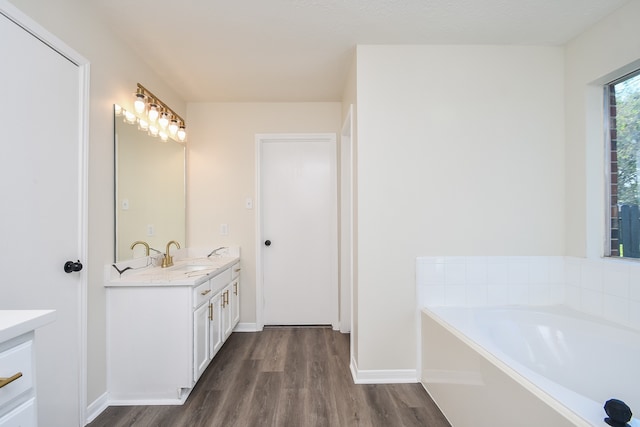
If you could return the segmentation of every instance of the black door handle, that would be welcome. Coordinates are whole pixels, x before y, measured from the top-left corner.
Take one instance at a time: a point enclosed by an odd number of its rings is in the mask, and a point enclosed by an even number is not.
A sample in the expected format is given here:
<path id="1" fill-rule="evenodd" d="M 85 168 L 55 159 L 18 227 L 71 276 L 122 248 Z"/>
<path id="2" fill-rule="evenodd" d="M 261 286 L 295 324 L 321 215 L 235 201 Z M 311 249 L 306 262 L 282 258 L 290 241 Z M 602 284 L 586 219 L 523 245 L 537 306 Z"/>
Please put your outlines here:
<path id="1" fill-rule="evenodd" d="M 267 240 L 263 243 L 267 246 L 270 246 L 271 245 L 271 241 L 270 240 Z"/>
<path id="2" fill-rule="evenodd" d="M 82 263 L 78 260 L 77 262 L 67 261 L 64 265 L 64 271 L 67 273 L 76 272 L 81 271 L 83 267 Z"/>

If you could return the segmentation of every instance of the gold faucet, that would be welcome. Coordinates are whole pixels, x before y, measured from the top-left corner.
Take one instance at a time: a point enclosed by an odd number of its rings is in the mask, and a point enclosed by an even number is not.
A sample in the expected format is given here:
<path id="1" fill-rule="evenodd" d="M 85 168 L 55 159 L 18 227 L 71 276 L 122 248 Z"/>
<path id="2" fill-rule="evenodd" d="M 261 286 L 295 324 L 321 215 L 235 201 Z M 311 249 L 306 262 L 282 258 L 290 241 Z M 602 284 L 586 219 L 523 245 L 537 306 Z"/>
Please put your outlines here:
<path id="1" fill-rule="evenodd" d="M 166 248 L 166 252 L 162 260 L 162 262 L 161 267 L 164 268 L 169 267 L 173 265 L 173 256 L 171 256 L 169 251 L 171 243 L 175 245 L 177 249 L 180 249 L 180 246 L 178 242 L 174 240 L 172 240 L 167 243 Z"/>
<path id="2" fill-rule="evenodd" d="M 147 256 L 151 255 L 150 254 L 150 249 L 149 244 L 143 241 L 136 241 L 131 245 L 130 249 L 133 250 L 136 245 L 140 244 L 144 246 L 145 247 L 146 255 Z"/>

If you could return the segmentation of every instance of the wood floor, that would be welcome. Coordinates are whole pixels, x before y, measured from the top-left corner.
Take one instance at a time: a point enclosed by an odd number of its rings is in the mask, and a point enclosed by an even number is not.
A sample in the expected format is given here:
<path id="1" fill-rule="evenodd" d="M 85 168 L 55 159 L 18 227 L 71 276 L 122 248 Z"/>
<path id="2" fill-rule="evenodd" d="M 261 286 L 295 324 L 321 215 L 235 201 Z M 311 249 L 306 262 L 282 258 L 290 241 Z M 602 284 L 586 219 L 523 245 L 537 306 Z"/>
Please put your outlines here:
<path id="1" fill-rule="evenodd" d="M 378 426 L 391 427 L 402 426 L 441 427 L 449 424 L 420 384 L 354 385 L 349 368 L 349 336 L 326 328 L 267 328 L 261 333 L 233 333 L 207 369 L 183 406 L 131 406 L 109 407 L 88 426 L 93 427 L 156 426 L 178 427 L 221 426 L 227 427 L 288 426 L 295 427 L 318 426 Z"/>

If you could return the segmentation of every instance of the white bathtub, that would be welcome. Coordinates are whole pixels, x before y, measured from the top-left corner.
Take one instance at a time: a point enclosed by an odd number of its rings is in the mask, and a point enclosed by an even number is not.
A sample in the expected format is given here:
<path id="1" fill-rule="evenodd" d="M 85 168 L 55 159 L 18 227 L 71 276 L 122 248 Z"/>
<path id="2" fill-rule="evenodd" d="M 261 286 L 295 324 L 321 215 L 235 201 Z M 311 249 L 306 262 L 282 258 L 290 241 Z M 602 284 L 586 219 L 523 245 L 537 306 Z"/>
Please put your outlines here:
<path id="1" fill-rule="evenodd" d="M 607 399 L 616 398 L 626 402 L 637 417 L 640 413 L 640 333 L 602 321 L 561 306 L 547 307 L 510 307 L 480 308 L 433 307 L 422 309 L 421 333 L 422 383 L 454 427 L 503 426 L 605 426 L 603 405 Z M 635 417 L 631 425 L 640 427 L 640 422 Z"/>

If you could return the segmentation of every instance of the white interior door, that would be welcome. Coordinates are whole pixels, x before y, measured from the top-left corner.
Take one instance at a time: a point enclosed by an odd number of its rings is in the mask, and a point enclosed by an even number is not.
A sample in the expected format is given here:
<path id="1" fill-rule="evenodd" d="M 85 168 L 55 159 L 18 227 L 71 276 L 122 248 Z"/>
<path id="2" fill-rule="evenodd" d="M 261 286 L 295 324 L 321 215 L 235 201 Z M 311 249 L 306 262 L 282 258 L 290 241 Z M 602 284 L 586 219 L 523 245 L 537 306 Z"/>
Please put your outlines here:
<path id="1" fill-rule="evenodd" d="M 3 245 L 0 267 L 3 276 L 0 282 L 0 309 L 56 309 L 56 321 L 36 331 L 36 367 L 38 415 L 40 426 L 82 426 L 83 380 L 82 315 L 81 306 L 85 271 L 66 273 L 63 267 L 66 262 L 81 260 L 85 249 L 83 228 L 83 149 L 81 98 L 84 93 L 84 78 L 82 69 L 6 17 L 7 7 L 0 2 L 0 57 L 4 59 L 0 72 L 0 115 L 2 122 L 0 169 L 0 194 L 2 201 L 2 219 L 0 229 Z"/>
<path id="2" fill-rule="evenodd" d="M 264 311 L 264 325 L 291 325 L 330 324 L 337 327 L 337 192 L 335 135 L 326 136 L 295 135 L 262 139 L 260 173 L 260 205 L 262 246 L 261 247 Z"/>

